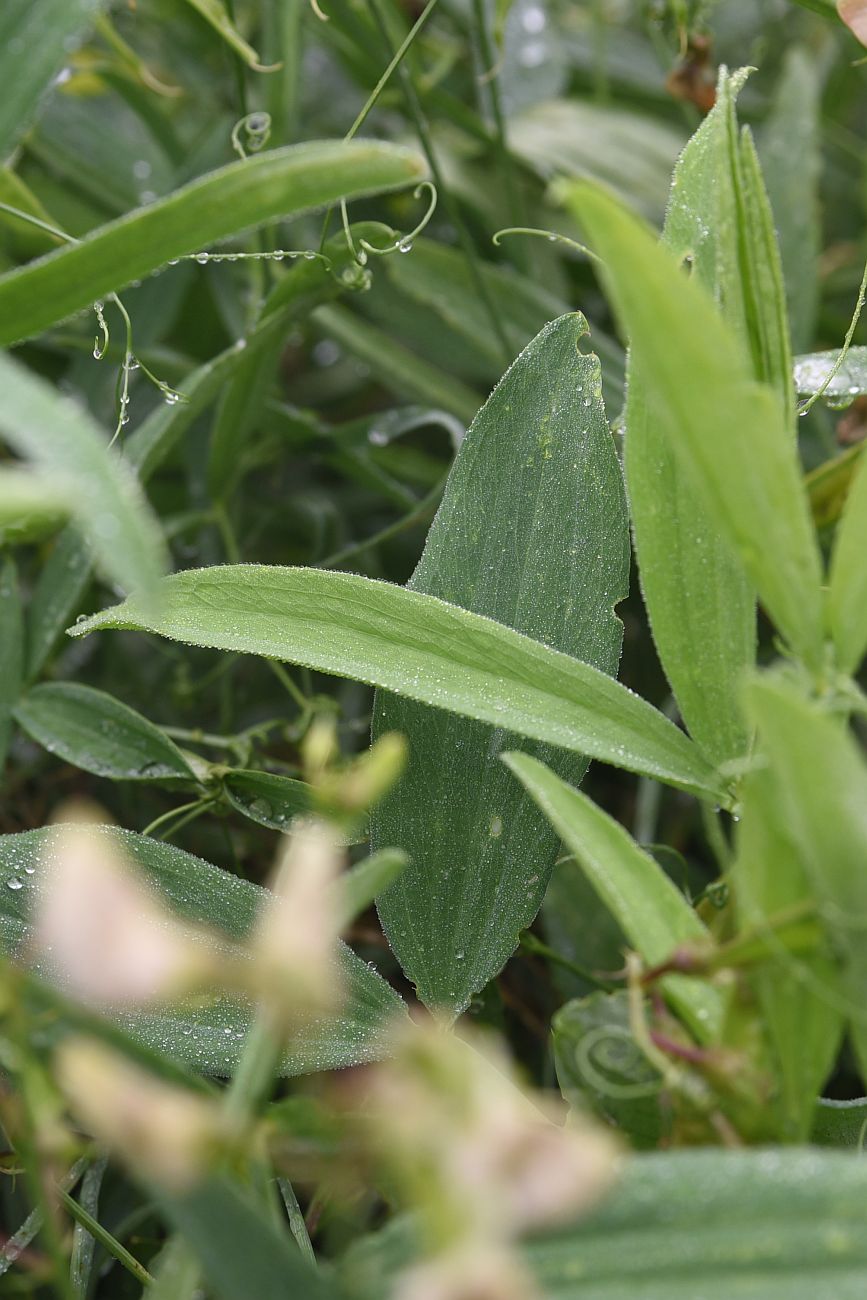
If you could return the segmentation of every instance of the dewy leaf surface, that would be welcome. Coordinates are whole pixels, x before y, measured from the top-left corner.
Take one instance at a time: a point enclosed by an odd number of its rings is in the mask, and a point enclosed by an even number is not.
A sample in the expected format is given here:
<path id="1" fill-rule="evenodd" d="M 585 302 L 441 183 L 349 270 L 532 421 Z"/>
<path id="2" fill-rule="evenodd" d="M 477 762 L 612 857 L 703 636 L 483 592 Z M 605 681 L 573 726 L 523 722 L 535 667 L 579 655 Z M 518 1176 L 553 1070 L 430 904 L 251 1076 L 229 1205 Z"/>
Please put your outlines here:
<path id="1" fill-rule="evenodd" d="M 603 262 L 602 277 L 643 374 L 657 418 L 664 419 L 669 439 L 691 476 L 695 491 L 722 534 L 727 536 L 770 615 L 793 649 L 816 669 L 823 660 L 821 564 L 794 442 L 787 424 L 785 403 L 768 385 L 756 382 L 746 351 L 721 318 L 708 292 L 685 276 L 668 250 L 660 246 L 645 226 L 605 192 L 583 184 L 568 189 L 569 203 Z"/>
<path id="2" fill-rule="evenodd" d="M 629 560 L 628 522 L 621 473 L 602 404 L 599 362 L 577 350 L 585 325 L 582 317 L 568 314 L 546 326 L 516 360 L 472 423 L 451 470 L 446 492 L 409 586 L 517 629 L 615 676 L 623 628 L 613 610 L 627 592 Z M 498 758 L 521 741 L 516 735 L 380 691 L 375 705 L 373 735 L 396 730 L 408 738 L 410 761 L 397 787 L 375 810 L 370 821 L 374 845 L 398 844 L 408 852 L 411 865 L 377 903 L 389 942 L 423 1001 L 459 1013 L 504 964 L 540 906 L 560 842 L 529 796 L 520 792 Z M 532 750 L 577 784 L 588 764 L 581 756 L 534 745 Z"/>
<path id="3" fill-rule="evenodd" d="M 299 215 L 344 197 L 349 199 L 409 186 L 424 173 L 424 163 L 415 152 L 387 143 L 320 141 L 301 144 L 256 155 L 201 176 L 175 192 L 89 233 L 85 238 L 0 277 L 0 347 L 32 337 L 110 293 L 165 266 L 169 262 L 268 221 Z"/>
<path id="4" fill-rule="evenodd" d="M 738 705 L 738 683 L 743 672 L 755 659 L 755 596 L 732 545 L 709 516 L 672 441 L 665 414 L 654 402 L 652 389 L 634 353 L 630 358 L 626 413 L 625 467 L 642 591 L 660 658 L 689 732 L 715 762 L 722 762 L 744 752 L 748 738 Z M 717 103 L 688 144 L 676 165 L 662 240 L 678 260 L 689 258 L 691 273 L 722 303 L 726 318 L 745 340 L 747 332 L 739 244 L 740 233 L 734 180 L 738 165 L 734 94 L 739 82 L 723 76 Z"/>
<path id="5" fill-rule="evenodd" d="M 707 799 L 727 799 L 726 791 L 695 745 L 659 712 L 603 672 L 492 621 L 418 592 L 346 573 L 272 566 L 236 565 L 181 572 L 161 581 L 159 609 L 152 611 L 136 597 L 74 625 L 69 634 L 80 635 L 103 628 L 149 630 L 182 642 L 284 660 L 375 685 L 419 701 L 669 782 Z"/>
<path id="6" fill-rule="evenodd" d="M 606 907 L 613 913 L 631 945 L 651 967 L 663 963 L 681 946 L 699 947 L 709 942 L 709 933 L 695 911 L 650 855 L 644 852 L 632 839 L 628 832 L 579 791 L 575 790 L 536 759 L 528 755 L 512 753 L 505 756 L 505 763 L 529 792 L 583 868 Z M 669 974 L 662 983 L 667 995 L 701 1041 L 713 1041 L 720 1032 L 723 1006 L 718 991 L 703 980 Z"/>
<path id="7" fill-rule="evenodd" d="M 127 831 L 102 827 L 98 832 L 115 837 L 119 847 L 160 893 L 164 902 L 182 918 L 209 926 L 235 940 L 243 940 L 267 896 L 266 891 L 171 845 Z M 377 973 L 341 944 L 340 960 L 347 999 L 340 1015 L 309 1023 L 292 1042 L 281 1065 L 286 1075 L 350 1066 L 374 1059 L 384 1051 L 385 1030 L 403 1006 L 400 999 Z M 161 1007 L 115 1017 L 124 1029 L 146 1046 L 161 1051 L 208 1075 L 230 1075 L 239 1061 L 245 1035 L 253 1020 L 253 1007 L 217 994 L 213 1000 L 175 1007 Z M 41 883 L 42 865 L 58 834 L 55 828 L 48 828 L 0 837 L 0 945 L 7 954 L 24 953 L 30 931 L 31 910 Z"/>
<path id="8" fill-rule="evenodd" d="M 101 776 L 118 780 L 195 781 L 195 775 L 178 747 L 153 723 L 108 693 L 74 682 L 46 682 L 34 687 L 20 700 L 15 711 L 16 720 L 32 738 L 65 761 Z"/>

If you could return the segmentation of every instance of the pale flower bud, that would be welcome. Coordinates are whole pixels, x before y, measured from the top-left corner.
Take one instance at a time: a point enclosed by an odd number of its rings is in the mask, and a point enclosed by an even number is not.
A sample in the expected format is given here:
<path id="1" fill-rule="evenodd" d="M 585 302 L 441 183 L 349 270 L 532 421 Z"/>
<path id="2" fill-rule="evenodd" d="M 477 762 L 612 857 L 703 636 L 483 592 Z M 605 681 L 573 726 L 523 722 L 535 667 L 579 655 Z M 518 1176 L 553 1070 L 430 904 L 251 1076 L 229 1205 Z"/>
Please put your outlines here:
<path id="1" fill-rule="evenodd" d="M 192 988 L 217 969 L 216 953 L 205 937 L 183 926 L 126 864 L 111 833 L 106 829 L 74 822 L 59 826 L 43 859 L 43 869 L 35 909 L 32 943 L 41 966 L 60 981 L 72 995 L 88 1005 L 104 1009 L 138 1005 L 167 998 Z"/>
<path id="2" fill-rule="evenodd" d="M 539 1292 L 518 1259 L 509 1251 L 503 1248 L 485 1246 L 474 1241 L 414 1266 L 400 1276 L 392 1300 L 537 1300 Z"/>
<path id="3" fill-rule="evenodd" d="M 410 1197 L 422 1201 L 432 1238 L 441 1244 L 472 1232 L 487 1240 L 508 1239 L 528 1228 L 564 1219 L 583 1211 L 603 1194 L 616 1176 L 618 1148 L 614 1137 L 601 1127 L 564 1128 L 552 1122 L 518 1087 L 508 1060 L 477 1035 L 472 1045 L 432 1024 L 398 1030 L 394 1058 L 378 1067 L 373 1077 L 372 1114 L 380 1147 L 403 1181 Z"/>
<path id="4" fill-rule="evenodd" d="M 326 823 L 313 817 L 296 820 L 272 884 L 272 896 L 265 904 L 249 944 L 256 973 L 254 979 L 267 1005 L 278 1015 L 289 1020 L 333 1009 L 340 999 L 340 970 L 337 959 L 338 898 L 335 886 L 341 863 L 341 851 L 335 835 Z"/>
<path id="5" fill-rule="evenodd" d="M 136 1172 L 178 1193 L 190 1187 L 206 1173 L 213 1159 L 226 1144 L 226 1122 L 217 1105 L 208 1098 L 175 1087 L 148 1074 L 96 1040 L 75 1037 L 63 1043 L 56 1053 L 57 1079 L 83 1129 L 117 1154 Z"/>

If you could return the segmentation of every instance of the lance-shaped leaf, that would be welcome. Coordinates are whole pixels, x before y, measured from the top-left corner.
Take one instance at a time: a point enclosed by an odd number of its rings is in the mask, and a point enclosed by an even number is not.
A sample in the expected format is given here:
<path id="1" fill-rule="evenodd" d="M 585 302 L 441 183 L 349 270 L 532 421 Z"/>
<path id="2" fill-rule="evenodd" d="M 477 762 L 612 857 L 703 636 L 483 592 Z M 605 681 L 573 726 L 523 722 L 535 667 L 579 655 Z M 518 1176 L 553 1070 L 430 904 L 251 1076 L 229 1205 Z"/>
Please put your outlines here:
<path id="1" fill-rule="evenodd" d="M 24 626 L 16 566 L 11 557 L 5 557 L 0 568 L 0 751 L 0 777 L 5 765 L 13 724 L 13 712 L 22 689 L 24 666 Z"/>
<path id="2" fill-rule="evenodd" d="M 208 926 L 234 940 L 244 940 L 268 895 L 266 891 L 171 845 L 120 829 L 99 828 L 99 833 L 114 836 L 121 851 L 132 860 L 159 893 L 163 902 L 184 920 Z M 385 1049 L 386 1031 L 403 1004 L 386 982 L 342 944 L 339 955 L 346 1000 L 340 1014 L 311 1021 L 296 1035 L 282 1062 L 281 1073 L 292 1074 L 349 1066 L 377 1058 Z M 160 1006 L 144 1011 L 118 1013 L 114 1018 L 133 1038 L 206 1074 L 230 1076 L 240 1059 L 244 1039 L 255 1017 L 252 1006 L 216 991 L 214 997 L 184 1004 Z M 32 908 L 41 884 L 42 871 L 56 841 L 57 830 L 47 828 L 0 837 L 0 946 L 6 954 L 26 956 Z"/>
<path id="3" fill-rule="evenodd" d="M 798 849 L 831 946 L 842 955 L 844 970 L 843 996 L 838 996 L 833 984 L 821 987 L 834 1015 L 834 1007 L 849 1014 L 851 1038 L 863 1073 L 867 1068 L 867 946 L 867 872 L 867 766 L 843 719 L 824 710 L 794 682 L 781 674 L 765 675 L 750 685 L 748 693 L 749 707 L 758 727 L 759 739 L 773 770 L 782 814 Z"/>
<path id="4" fill-rule="evenodd" d="M 867 458 L 862 454 L 840 521 L 832 555 L 828 612 L 830 628 L 837 650 L 839 665 L 843 671 L 853 673 L 858 667 L 867 647 Z"/>
<path id="5" fill-rule="evenodd" d="M 821 562 L 784 403 L 768 385 L 757 382 L 746 350 L 721 318 L 707 290 L 684 275 L 669 251 L 656 243 L 651 231 L 607 194 L 586 184 L 569 188 L 569 203 L 604 262 L 601 274 L 645 380 L 656 417 L 665 421 L 666 437 L 691 475 L 693 486 L 722 534 L 727 536 L 772 619 L 795 651 L 814 667 L 821 665 L 823 654 Z"/>
<path id="6" fill-rule="evenodd" d="M 108 693 L 74 682 L 49 682 L 33 687 L 16 706 L 15 717 L 24 730 L 50 752 L 75 766 L 113 780 L 139 780 L 165 782 L 194 782 L 196 777 L 188 761 L 171 739 L 152 722 Z"/>
<path id="7" fill-rule="evenodd" d="M 598 359 L 578 353 L 578 342 L 587 327 L 581 317 L 569 314 L 547 325 L 519 356 L 472 423 L 451 470 L 444 497 L 409 586 L 515 627 L 614 676 L 619 659 L 623 626 L 612 610 L 627 592 L 629 557 L 628 523 L 621 474 L 602 403 Z M 511 733 L 380 692 L 374 712 L 373 736 L 397 730 L 408 738 L 410 762 L 397 787 L 371 814 L 373 843 L 402 845 L 412 864 L 378 903 L 386 935 L 423 1001 L 460 1012 L 504 964 L 542 901 L 560 841 L 528 795 L 519 792 L 498 757 L 520 739 Z M 586 771 L 586 759 L 536 746 L 532 748 L 576 784 Z"/>
<path id="8" fill-rule="evenodd" d="M 151 512 L 130 469 L 110 447 L 86 411 L 70 399 L 62 397 L 13 358 L 0 353 L 0 435 L 14 449 L 51 475 L 66 489 L 77 526 L 88 540 L 103 570 L 124 588 L 152 589 L 164 565 L 164 551 L 158 523 Z"/>
<path id="9" fill-rule="evenodd" d="M 654 405 L 651 385 L 634 355 L 630 359 L 626 414 L 625 466 L 642 591 L 657 649 L 687 727 L 708 755 L 720 763 L 745 751 L 747 739 L 738 699 L 739 678 L 755 658 L 755 600 L 753 590 L 731 546 L 694 493 L 688 473 L 670 439 L 665 417 Z M 688 260 L 692 274 L 720 301 L 727 319 L 747 343 L 746 294 L 740 254 L 744 223 L 739 214 L 737 187 L 741 170 L 734 99 L 742 79 L 721 75 L 717 103 L 684 150 L 675 169 L 663 240 L 678 260 Z"/>
<path id="10" fill-rule="evenodd" d="M 398 146 L 370 141 L 345 143 L 324 141 L 310 142 L 256 155 L 202 176 L 173 193 L 89 233 L 85 238 L 0 277 L 0 347 L 31 337 L 107 295 L 165 266 L 168 261 L 189 255 L 220 240 L 275 219 L 293 217 L 341 198 L 353 198 L 396 189 L 413 183 L 425 170 L 418 154 Z"/>
<path id="11" fill-rule="evenodd" d="M 652 857 L 635 844 L 628 832 L 583 794 L 569 786 L 534 757 L 511 752 L 503 760 L 532 796 L 587 874 L 603 902 L 615 916 L 629 942 L 651 967 L 665 962 L 679 947 L 700 947 L 711 942 L 709 933 L 697 914 Z M 667 997 L 702 1042 L 718 1038 L 722 1022 L 723 1003 L 718 991 L 706 981 L 669 974 L 662 981 Z"/>
<path id="12" fill-rule="evenodd" d="M 425 703 L 672 783 L 706 798 L 727 800 L 728 793 L 695 745 L 659 712 L 603 672 L 489 619 L 418 592 L 342 572 L 272 566 L 236 565 L 181 572 L 161 581 L 159 610 L 151 610 L 137 596 L 72 626 L 70 635 L 80 635 L 104 628 L 149 630 L 179 641 L 287 661 L 372 684 Z"/>
<path id="13" fill-rule="evenodd" d="M 813 951 L 790 952 L 785 943 L 785 933 L 773 928 L 816 898 L 797 835 L 793 835 L 775 772 L 765 769 L 750 771 L 742 786 L 735 862 L 731 874 L 741 929 L 766 937 L 768 956 L 748 972 L 763 1010 L 766 1030 L 775 1058 L 778 1094 L 772 1102 L 779 1114 L 779 1136 L 787 1141 L 805 1141 L 809 1137 L 816 1099 L 832 1068 L 846 1021 L 841 1008 L 839 970 L 831 955 L 819 943 Z"/>

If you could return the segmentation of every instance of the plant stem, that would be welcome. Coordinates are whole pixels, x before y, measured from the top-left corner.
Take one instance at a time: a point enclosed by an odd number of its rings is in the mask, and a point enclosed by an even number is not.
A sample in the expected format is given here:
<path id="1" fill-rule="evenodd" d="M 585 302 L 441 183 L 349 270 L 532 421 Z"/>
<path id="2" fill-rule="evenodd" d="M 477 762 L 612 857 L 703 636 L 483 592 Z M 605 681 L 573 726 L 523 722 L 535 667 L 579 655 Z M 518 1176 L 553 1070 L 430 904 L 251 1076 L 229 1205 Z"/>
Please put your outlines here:
<path id="1" fill-rule="evenodd" d="M 136 1258 L 81 1205 L 69 1194 L 59 1188 L 60 1199 L 72 1218 L 78 1223 L 142 1284 L 148 1287 L 153 1281 L 153 1277 Z"/>

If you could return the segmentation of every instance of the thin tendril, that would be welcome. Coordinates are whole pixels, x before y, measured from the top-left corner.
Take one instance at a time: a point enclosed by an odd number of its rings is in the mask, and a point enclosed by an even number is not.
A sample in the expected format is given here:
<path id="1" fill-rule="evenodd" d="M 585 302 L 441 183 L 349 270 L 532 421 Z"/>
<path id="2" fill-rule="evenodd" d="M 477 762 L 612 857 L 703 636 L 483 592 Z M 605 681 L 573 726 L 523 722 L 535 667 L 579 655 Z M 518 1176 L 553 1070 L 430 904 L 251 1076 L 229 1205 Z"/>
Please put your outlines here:
<path id="1" fill-rule="evenodd" d="M 437 192 L 436 187 L 429 179 L 420 183 L 413 192 L 413 197 L 419 199 L 426 190 L 430 195 L 430 199 L 428 209 L 415 229 L 408 234 L 400 236 L 391 246 L 381 249 L 374 246 L 362 238 L 359 242 L 361 248 L 367 253 L 379 256 L 384 256 L 394 252 L 408 252 L 412 246 L 412 242 L 423 232 L 431 220 L 437 205 Z"/>
<path id="2" fill-rule="evenodd" d="M 330 20 L 329 16 L 322 10 L 317 0 L 310 0 L 310 6 L 316 17 L 323 22 L 329 22 Z"/>
<path id="3" fill-rule="evenodd" d="M 867 298 L 867 263 L 865 263 L 856 306 L 839 355 L 822 384 L 811 397 L 799 405 L 797 413 L 801 416 L 805 416 L 825 392 L 841 370 L 849 350 Z"/>
<path id="4" fill-rule="evenodd" d="M 272 121 L 270 114 L 263 111 L 257 111 L 247 114 L 234 124 L 231 134 L 231 144 L 242 160 L 247 160 L 247 151 L 254 153 L 261 151 L 267 143 L 270 137 Z M 246 136 L 246 149 L 241 140 L 242 130 Z"/>
<path id="5" fill-rule="evenodd" d="M 601 262 L 601 258 L 586 246 L 564 235 L 543 229 L 526 227 L 511 227 L 501 229 L 492 236 L 492 241 L 495 246 L 499 246 L 503 237 L 509 235 L 526 235 L 543 238 L 552 243 L 562 243 L 595 261 Z"/>

